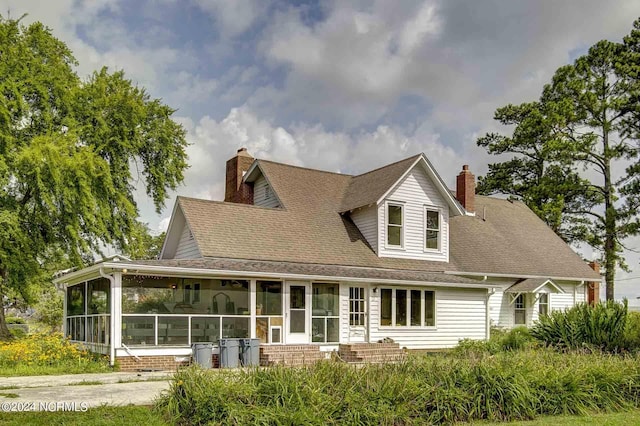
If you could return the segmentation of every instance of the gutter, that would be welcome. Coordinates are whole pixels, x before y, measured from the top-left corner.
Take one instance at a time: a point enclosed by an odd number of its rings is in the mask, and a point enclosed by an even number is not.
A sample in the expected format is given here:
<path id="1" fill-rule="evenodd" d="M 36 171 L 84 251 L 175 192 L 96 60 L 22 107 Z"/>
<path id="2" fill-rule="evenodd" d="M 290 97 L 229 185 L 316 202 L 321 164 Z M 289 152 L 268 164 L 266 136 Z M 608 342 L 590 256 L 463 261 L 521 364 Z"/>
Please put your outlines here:
<path id="1" fill-rule="evenodd" d="M 489 274 L 485 272 L 474 272 L 452 271 L 443 271 L 444 274 L 449 275 L 477 277 L 484 277 L 489 276 L 493 278 L 512 278 L 527 279 L 531 278 L 538 279 L 548 279 L 560 281 L 578 281 L 582 282 L 587 281 L 598 281 L 597 279 L 592 277 L 588 278 L 582 277 L 560 277 L 552 276 L 530 275 L 509 274 L 497 273 L 493 273 Z"/>
<path id="2" fill-rule="evenodd" d="M 110 282 L 110 298 L 109 296 L 110 302 L 110 337 L 110 365 L 113 366 L 115 365 L 115 344 L 114 340 L 115 328 L 115 317 L 114 313 L 115 309 L 115 299 L 112 294 L 113 290 L 115 286 L 115 279 L 113 275 L 109 275 L 104 273 L 103 267 L 99 267 L 99 272 L 100 276 L 109 280 Z"/>

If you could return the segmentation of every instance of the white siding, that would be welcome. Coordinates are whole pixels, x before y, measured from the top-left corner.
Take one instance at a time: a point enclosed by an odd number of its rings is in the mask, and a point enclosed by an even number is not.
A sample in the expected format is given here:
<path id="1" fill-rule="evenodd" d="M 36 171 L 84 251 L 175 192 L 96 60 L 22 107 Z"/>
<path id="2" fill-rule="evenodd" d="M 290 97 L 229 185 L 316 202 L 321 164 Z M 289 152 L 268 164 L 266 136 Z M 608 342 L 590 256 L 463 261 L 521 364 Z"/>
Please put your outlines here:
<path id="1" fill-rule="evenodd" d="M 374 205 L 370 207 L 365 207 L 352 212 L 350 216 L 353 221 L 376 254 L 378 252 L 377 209 Z"/>
<path id="2" fill-rule="evenodd" d="M 500 289 L 491 296 L 489 301 L 491 325 L 503 328 L 510 328 L 514 327 L 514 304 L 510 303 L 512 296 L 502 291 L 505 289 Z M 549 310 L 564 310 L 577 304 L 585 301 L 584 287 L 566 283 L 561 285 L 557 283 L 565 293 L 553 293 L 549 287 L 542 290 L 549 293 Z M 538 296 L 533 294 L 526 294 L 525 296 L 527 311 L 527 325 L 531 326 L 538 320 L 539 314 L 539 309 Z M 575 291 L 575 300 L 574 297 L 574 289 Z"/>
<path id="3" fill-rule="evenodd" d="M 386 247 L 386 205 L 383 201 L 378 207 L 378 233 L 380 242 L 378 252 L 380 256 L 417 259 L 448 262 L 449 258 L 448 247 L 448 232 L 449 214 L 448 205 L 439 193 L 433 183 L 420 165 L 416 165 L 389 195 L 385 201 L 398 202 L 404 205 L 404 222 L 403 226 L 404 238 L 404 245 L 403 249 Z M 431 206 L 439 208 L 441 212 L 441 252 L 425 251 L 425 206 Z"/>
<path id="4" fill-rule="evenodd" d="M 476 339 L 485 339 L 485 327 L 486 315 L 485 307 L 486 289 L 426 288 L 435 291 L 436 307 L 436 327 L 379 327 L 379 309 L 381 290 L 384 286 L 380 285 L 376 293 L 370 292 L 370 341 L 375 342 L 386 337 L 391 338 L 401 346 L 411 349 L 435 349 L 453 347 L 457 345 L 460 340 L 465 338 Z"/>
<path id="5" fill-rule="evenodd" d="M 185 259 L 200 258 L 201 256 L 196 243 L 190 231 L 188 224 L 185 223 L 176 252 L 174 258 L 177 259 Z"/>
<path id="6" fill-rule="evenodd" d="M 264 176 L 260 176 L 254 183 L 253 198 L 254 205 L 263 207 L 274 208 L 280 207 L 279 201 L 275 193 L 269 185 Z"/>

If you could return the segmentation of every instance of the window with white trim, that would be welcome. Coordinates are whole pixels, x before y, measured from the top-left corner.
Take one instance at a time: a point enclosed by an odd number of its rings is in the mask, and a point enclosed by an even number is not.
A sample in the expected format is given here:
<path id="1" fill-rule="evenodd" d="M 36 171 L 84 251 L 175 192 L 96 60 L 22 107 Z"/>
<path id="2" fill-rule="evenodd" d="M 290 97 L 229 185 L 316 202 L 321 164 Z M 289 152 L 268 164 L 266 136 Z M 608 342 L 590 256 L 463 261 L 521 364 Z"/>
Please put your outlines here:
<path id="1" fill-rule="evenodd" d="M 547 293 L 542 293 L 539 295 L 538 306 L 539 314 L 540 316 L 544 315 L 548 315 L 549 311 L 549 294 Z"/>
<path id="2" fill-rule="evenodd" d="M 380 326 L 403 327 L 435 327 L 435 291 L 416 289 L 384 288 L 380 290 Z"/>
<path id="3" fill-rule="evenodd" d="M 397 247 L 401 248 L 403 245 L 403 221 L 404 217 L 403 210 L 403 205 L 388 203 L 387 206 L 387 213 L 386 217 L 387 225 L 387 245 L 391 247 Z"/>
<path id="4" fill-rule="evenodd" d="M 441 225 L 440 214 L 439 210 L 425 206 L 425 250 L 440 250 Z"/>
<path id="5" fill-rule="evenodd" d="M 514 302 L 514 325 L 526 325 L 526 315 L 525 294 L 519 294 L 516 298 Z"/>
<path id="6" fill-rule="evenodd" d="M 350 326 L 365 326 L 365 289 L 361 287 L 349 287 L 349 322 Z"/>

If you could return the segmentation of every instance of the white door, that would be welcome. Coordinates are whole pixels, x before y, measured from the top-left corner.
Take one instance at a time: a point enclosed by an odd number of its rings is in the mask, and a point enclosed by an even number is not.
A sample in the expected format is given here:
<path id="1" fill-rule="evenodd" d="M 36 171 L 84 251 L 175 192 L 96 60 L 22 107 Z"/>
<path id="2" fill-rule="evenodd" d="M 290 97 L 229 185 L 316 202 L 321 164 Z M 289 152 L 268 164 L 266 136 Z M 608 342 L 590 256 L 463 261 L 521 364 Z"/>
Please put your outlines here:
<path id="1" fill-rule="evenodd" d="M 285 344 L 304 344 L 309 343 L 309 317 L 311 301 L 310 298 L 310 284 L 303 282 L 287 282 L 286 285 L 287 290 L 285 296 L 285 315 L 286 335 Z"/>

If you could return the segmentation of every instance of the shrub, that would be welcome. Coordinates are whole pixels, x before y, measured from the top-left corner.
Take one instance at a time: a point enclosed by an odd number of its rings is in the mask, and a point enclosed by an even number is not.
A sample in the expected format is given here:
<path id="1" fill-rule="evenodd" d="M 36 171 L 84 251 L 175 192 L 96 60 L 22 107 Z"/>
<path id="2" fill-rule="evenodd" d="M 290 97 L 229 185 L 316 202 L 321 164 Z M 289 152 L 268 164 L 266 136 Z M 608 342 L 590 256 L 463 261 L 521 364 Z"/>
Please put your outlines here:
<path id="1" fill-rule="evenodd" d="M 26 320 L 22 318 L 18 317 L 9 316 L 5 318 L 6 322 L 6 324 L 26 324 Z"/>
<path id="2" fill-rule="evenodd" d="M 628 312 L 627 317 L 627 323 L 625 329 L 624 336 L 624 340 L 625 344 L 628 349 L 636 351 L 640 350 L 640 312 Z"/>
<path id="3" fill-rule="evenodd" d="M 560 353 L 545 349 L 502 352 L 480 358 L 451 353 L 411 357 L 403 363 L 359 367 L 328 361 L 304 368 L 278 367 L 240 371 L 208 371 L 193 367 L 181 370 L 173 377 L 170 387 L 156 402 L 156 409 L 177 424 L 304 424 L 313 425 L 336 424 L 429 424 L 467 422 L 482 420 L 505 421 L 531 419 L 539 415 L 554 414 L 582 414 L 592 411 L 618 410 L 640 405 L 640 357 L 593 354 Z"/>
<path id="4" fill-rule="evenodd" d="M 546 316 L 541 316 L 539 320 L 530 330 L 532 336 L 547 345 L 567 349 L 576 349 L 588 347 L 611 352 L 617 352 L 626 348 L 624 338 L 627 316 L 627 300 L 621 302 L 609 301 L 592 306 L 585 303 L 579 304 L 565 311 L 555 311 Z"/>
<path id="5" fill-rule="evenodd" d="M 502 336 L 501 335 L 499 341 L 502 349 L 507 351 L 512 350 L 521 350 L 530 348 L 535 345 L 535 339 L 531 336 L 530 331 L 527 327 L 523 326 L 519 326 L 512 329 L 507 332 Z"/>
<path id="6" fill-rule="evenodd" d="M 48 374 L 48 371 L 55 372 L 62 372 L 66 371 L 70 373 L 79 372 L 108 371 L 109 369 L 106 357 L 89 352 L 76 344 L 63 337 L 61 333 L 47 334 L 38 333 L 8 342 L 0 342 L 0 375 L 7 375 L 9 371 L 15 371 L 19 370 L 26 374 Z M 53 367 L 56 369 L 42 370 L 49 367 Z"/>

